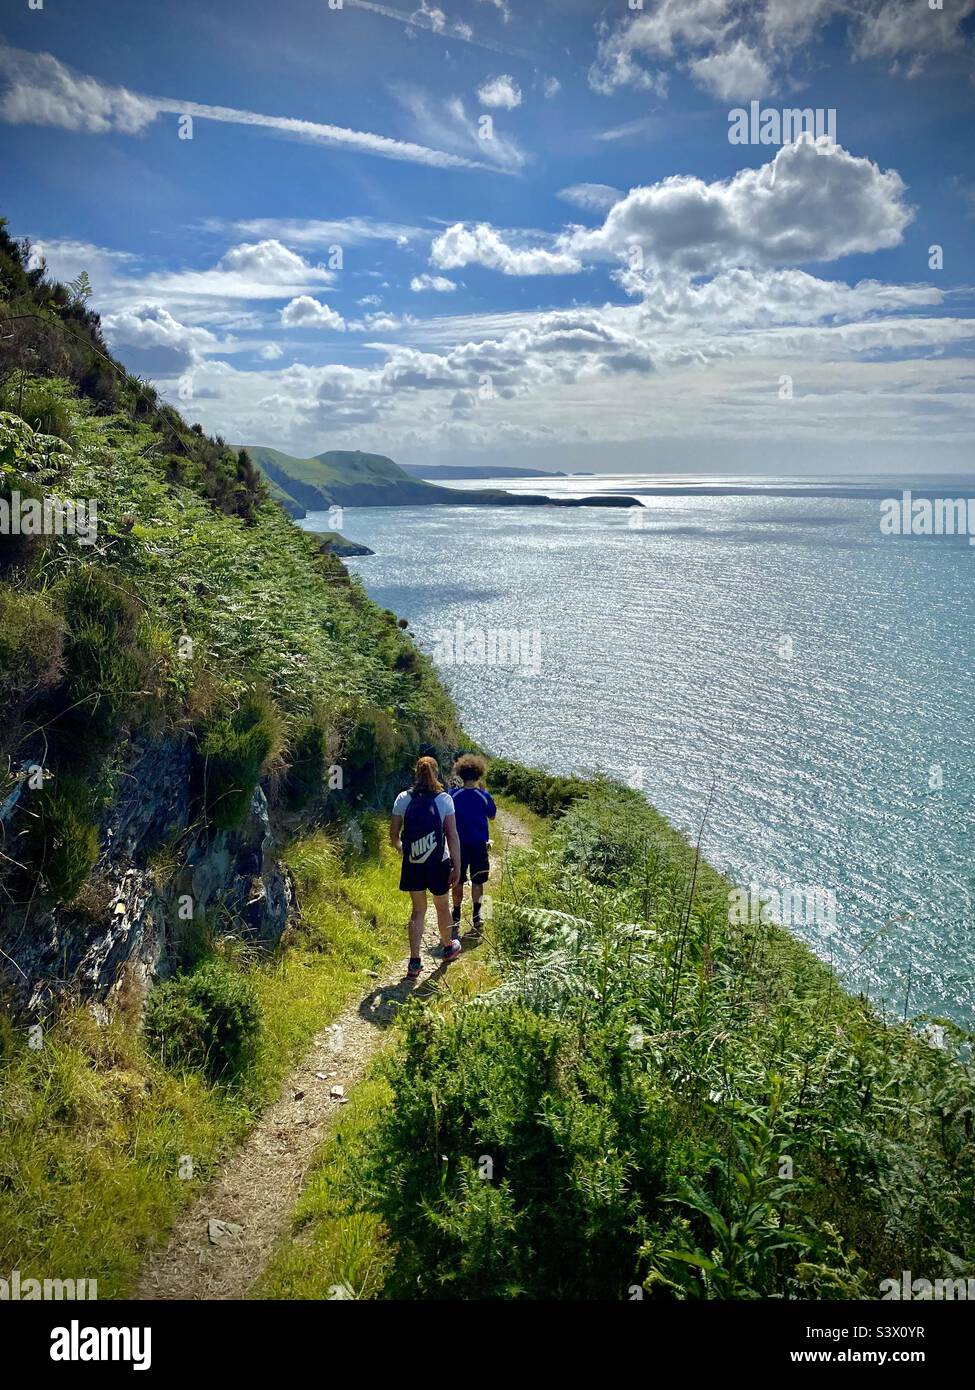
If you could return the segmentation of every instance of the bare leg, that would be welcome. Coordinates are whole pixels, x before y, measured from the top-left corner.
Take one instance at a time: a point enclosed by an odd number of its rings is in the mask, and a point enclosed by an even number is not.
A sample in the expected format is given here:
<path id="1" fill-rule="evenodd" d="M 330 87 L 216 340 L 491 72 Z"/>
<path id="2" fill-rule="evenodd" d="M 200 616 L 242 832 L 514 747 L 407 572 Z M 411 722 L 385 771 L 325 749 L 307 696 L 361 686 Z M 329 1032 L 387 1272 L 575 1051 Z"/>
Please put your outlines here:
<path id="1" fill-rule="evenodd" d="M 444 892 L 443 896 L 434 896 L 434 902 L 436 910 L 441 941 L 442 945 L 449 946 L 454 935 L 449 905 L 448 894 Z"/>
<path id="2" fill-rule="evenodd" d="M 460 882 L 452 888 L 452 899 L 455 907 L 461 907 L 463 900 L 464 886 L 463 882 Z"/>
<path id="3" fill-rule="evenodd" d="M 411 890 L 412 909 L 409 924 L 409 933 L 410 953 L 412 958 L 420 958 L 426 910 L 427 899 L 425 890 Z"/>

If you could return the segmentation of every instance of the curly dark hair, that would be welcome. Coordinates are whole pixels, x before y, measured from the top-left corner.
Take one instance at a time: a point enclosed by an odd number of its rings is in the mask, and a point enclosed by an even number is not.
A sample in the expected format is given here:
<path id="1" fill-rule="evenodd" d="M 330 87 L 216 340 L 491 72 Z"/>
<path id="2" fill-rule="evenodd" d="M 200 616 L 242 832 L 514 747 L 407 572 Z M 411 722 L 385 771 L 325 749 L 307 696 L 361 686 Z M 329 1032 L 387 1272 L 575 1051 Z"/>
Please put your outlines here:
<path id="1" fill-rule="evenodd" d="M 487 763 L 485 759 L 477 754 L 461 754 L 455 762 L 452 770 L 454 775 L 462 781 L 477 781 L 483 779 L 487 770 Z"/>

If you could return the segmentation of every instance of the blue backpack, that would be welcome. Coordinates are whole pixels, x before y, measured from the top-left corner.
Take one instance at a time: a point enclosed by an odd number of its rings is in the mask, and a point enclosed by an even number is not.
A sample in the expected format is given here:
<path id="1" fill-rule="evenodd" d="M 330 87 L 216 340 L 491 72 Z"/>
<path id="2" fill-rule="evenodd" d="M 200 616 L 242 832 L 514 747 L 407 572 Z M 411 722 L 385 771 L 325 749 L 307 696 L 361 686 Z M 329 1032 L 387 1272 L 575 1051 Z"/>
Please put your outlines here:
<path id="1" fill-rule="evenodd" d="M 443 859 L 445 840 L 443 826 L 435 795 L 413 793 L 404 816 L 402 837 L 406 859 L 410 864 L 438 863 Z"/>

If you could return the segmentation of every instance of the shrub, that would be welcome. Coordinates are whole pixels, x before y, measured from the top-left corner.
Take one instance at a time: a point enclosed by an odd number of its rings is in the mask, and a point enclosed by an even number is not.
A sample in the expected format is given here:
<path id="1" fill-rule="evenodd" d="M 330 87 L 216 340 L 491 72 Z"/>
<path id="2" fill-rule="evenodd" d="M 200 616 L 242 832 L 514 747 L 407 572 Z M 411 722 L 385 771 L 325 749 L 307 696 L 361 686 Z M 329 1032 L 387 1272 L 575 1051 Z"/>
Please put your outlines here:
<path id="1" fill-rule="evenodd" d="M 320 794 L 323 787 L 324 773 L 328 754 L 329 726 L 322 712 L 316 713 L 298 722 L 291 740 L 291 759 L 284 796 L 289 804 L 296 809 L 305 806 Z"/>
<path id="2" fill-rule="evenodd" d="M 236 1075 L 252 1060 L 261 1029 L 260 1007 L 252 986 L 244 977 L 217 959 L 211 959 L 199 966 L 192 974 L 175 978 L 158 985 L 149 996 L 144 1024 L 147 1043 L 166 1064 L 198 1068 L 214 1079 Z"/>
<path id="3" fill-rule="evenodd" d="M 64 633 L 64 622 L 41 595 L 19 592 L 0 585 L 0 691 L 5 699 L 12 700 L 55 684 L 61 669 Z"/>
<path id="4" fill-rule="evenodd" d="M 511 794 L 538 814 L 548 816 L 563 814 L 575 801 L 590 796 L 593 784 L 574 777 L 558 776 L 505 759 L 491 760 L 490 771 L 491 785 L 495 790 Z"/>
<path id="5" fill-rule="evenodd" d="M 246 816 L 257 783 L 266 765 L 280 750 L 282 740 L 280 717 L 272 701 L 261 692 L 253 691 L 246 694 L 232 712 L 214 722 L 206 731 L 200 743 L 204 807 L 214 825 L 220 829 L 231 829 L 240 825 Z"/>
<path id="6" fill-rule="evenodd" d="M 540 1016 L 516 1003 L 495 1008 L 467 1007 L 443 1022 L 417 1010 L 407 1019 L 404 1055 L 390 1064 L 390 1079 L 398 1102 L 381 1117 L 368 1168 L 371 1195 L 399 1252 L 386 1294 L 393 1297 L 512 1298 L 621 1298 L 635 1279 L 646 1216 L 655 1210 L 668 1170 L 670 1117 L 621 1031 L 591 1029 L 584 1041 L 573 1027 Z"/>
<path id="7" fill-rule="evenodd" d="M 59 902 L 69 902 L 79 891 L 98 857 L 99 849 L 98 832 L 90 817 L 91 792 L 84 782 L 68 773 L 60 773 L 42 790 L 26 794 L 25 808 L 30 817 L 29 827 L 18 847 L 20 861 L 40 885 L 44 896 Z"/>
<path id="8" fill-rule="evenodd" d="M 89 564 L 72 569 L 56 590 L 63 604 L 66 626 L 64 646 L 65 678 L 51 698 L 50 733 L 62 757 L 77 764 L 91 759 L 112 741 L 124 721 L 133 716 L 143 696 L 144 682 L 150 663 L 137 638 L 142 609 L 126 587 L 108 572 Z"/>
<path id="9" fill-rule="evenodd" d="M 386 710 L 374 705 L 369 705 L 360 711 L 343 749 L 343 762 L 347 770 L 349 787 L 356 798 L 376 790 L 391 776 L 401 762 L 404 748 L 404 739 L 393 716 Z"/>
<path id="10" fill-rule="evenodd" d="M 75 434 L 75 417 L 82 405 L 73 394 L 70 383 L 63 379 L 40 377 L 29 377 L 19 373 L 8 379 L 0 390 L 0 409 L 16 414 L 28 423 L 37 434 L 55 437 L 69 443 L 73 442 Z"/>

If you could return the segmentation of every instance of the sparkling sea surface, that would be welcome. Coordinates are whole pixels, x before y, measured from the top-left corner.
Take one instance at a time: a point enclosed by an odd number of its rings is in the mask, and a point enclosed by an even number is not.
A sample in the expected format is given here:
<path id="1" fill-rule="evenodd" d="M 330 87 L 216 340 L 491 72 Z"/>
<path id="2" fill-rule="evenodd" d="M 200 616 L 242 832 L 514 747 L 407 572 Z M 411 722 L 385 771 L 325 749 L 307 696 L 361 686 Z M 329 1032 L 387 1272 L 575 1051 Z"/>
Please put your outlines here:
<path id="1" fill-rule="evenodd" d="M 712 787 L 714 796 L 703 839 L 704 853 L 739 883 L 778 893 L 821 888 L 820 909 L 793 913 L 787 924 L 888 1014 L 930 1012 L 975 1027 L 975 589 L 975 549 L 964 537 L 882 536 L 879 497 L 900 495 L 904 481 L 847 487 L 813 480 L 615 477 L 458 483 L 564 495 L 616 490 L 641 498 L 647 508 L 634 526 L 631 510 L 455 507 L 345 509 L 342 531 L 377 554 L 348 561 L 376 601 L 408 619 L 419 643 L 436 654 L 471 735 L 496 752 L 560 772 L 603 770 L 639 788 L 676 826 L 696 836 Z M 468 653 L 471 634 L 521 630 L 525 661 L 487 663 L 447 663 L 444 636 L 460 622 Z M 938 486 L 923 484 L 938 495 L 975 497 L 975 478 Z M 331 530 L 328 514 L 309 515 L 308 529 Z"/>

